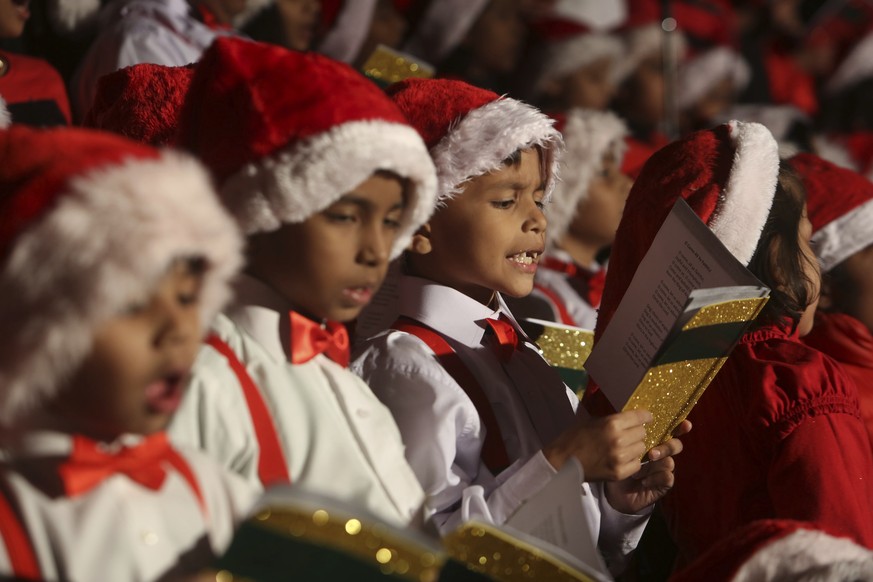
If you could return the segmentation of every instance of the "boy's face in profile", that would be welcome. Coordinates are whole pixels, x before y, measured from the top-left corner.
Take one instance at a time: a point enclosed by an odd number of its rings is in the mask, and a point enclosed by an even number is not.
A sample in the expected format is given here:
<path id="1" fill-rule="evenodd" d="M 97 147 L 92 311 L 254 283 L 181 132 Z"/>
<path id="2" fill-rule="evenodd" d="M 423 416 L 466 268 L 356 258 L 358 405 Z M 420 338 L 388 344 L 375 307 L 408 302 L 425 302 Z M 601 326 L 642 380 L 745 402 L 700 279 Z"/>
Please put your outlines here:
<path id="1" fill-rule="evenodd" d="M 543 210 L 545 183 L 538 149 L 521 151 L 518 163 L 509 163 L 500 170 L 474 178 L 467 183 L 462 193 L 437 212 L 415 239 L 408 260 L 412 273 L 452 287 L 485 304 L 489 303 L 495 291 L 515 297 L 525 296 L 532 291 L 538 261 L 544 249 L 546 220 Z"/>
<path id="2" fill-rule="evenodd" d="M 301 223 L 285 224 L 277 231 L 253 236 L 249 238 L 250 256 L 247 271 L 287 299 L 297 311 L 315 320 L 324 319 L 343 322 L 355 319 L 382 283 L 386 274 L 391 251 L 402 219 L 405 205 L 404 183 L 396 175 L 377 172 L 330 206 Z"/>
<path id="3" fill-rule="evenodd" d="M 102 440 L 111 440 L 124 433 L 147 434 L 163 430 L 180 404 L 184 391 L 185 379 L 200 346 L 200 296 L 203 277 L 201 264 L 189 261 L 177 261 L 160 281 L 154 293 L 144 304 L 131 306 L 126 313 L 115 316 L 99 326 L 95 333 L 91 352 L 65 388 L 49 406 L 54 413 L 66 423 L 66 430 Z"/>

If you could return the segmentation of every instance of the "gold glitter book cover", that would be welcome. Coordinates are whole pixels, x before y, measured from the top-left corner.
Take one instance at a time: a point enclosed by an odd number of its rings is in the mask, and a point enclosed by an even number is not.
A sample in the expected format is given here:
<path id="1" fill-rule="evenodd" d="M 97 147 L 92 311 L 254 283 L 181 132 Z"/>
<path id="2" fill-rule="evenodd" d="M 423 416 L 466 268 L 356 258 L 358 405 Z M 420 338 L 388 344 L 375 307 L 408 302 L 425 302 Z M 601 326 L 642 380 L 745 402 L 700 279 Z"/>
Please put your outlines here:
<path id="1" fill-rule="evenodd" d="M 361 69 L 364 74 L 382 87 L 386 87 L 394 83 L 410 78 L 432 78 L 436 72 L 433 66 L 409 54 L 398 51 L 384 45 L 379 45 L 368 58 Z"/>
<path id="2" fill-rule="evenodd" d="M 735 345 L 766 303 L 770 292 L 721 242 L 681 198 L 662 224 L 603 334 L 599 338 L 584 366 L 616 410 L 647 409 L 655 418 L 647 427 L 647 447 L 651 448 L 666 440 L 678 424 L 686 417 L 717 373 Z"/>

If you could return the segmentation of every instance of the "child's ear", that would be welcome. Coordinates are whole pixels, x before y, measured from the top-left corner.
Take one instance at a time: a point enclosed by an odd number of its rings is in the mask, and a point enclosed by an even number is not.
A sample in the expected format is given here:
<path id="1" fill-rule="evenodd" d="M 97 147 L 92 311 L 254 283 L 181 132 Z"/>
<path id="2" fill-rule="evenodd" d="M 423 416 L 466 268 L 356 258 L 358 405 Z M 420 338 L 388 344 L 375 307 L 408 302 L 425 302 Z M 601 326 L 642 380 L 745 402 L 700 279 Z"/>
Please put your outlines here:
<path id="1" fill-rule="evenodd" d="M 432 251 L 431 236 L 431 228 L 430 223 L 424 223 L 413 236 L 408 248 L 408 251 L 418 254 L 423 255 L 430 253 Z"/>

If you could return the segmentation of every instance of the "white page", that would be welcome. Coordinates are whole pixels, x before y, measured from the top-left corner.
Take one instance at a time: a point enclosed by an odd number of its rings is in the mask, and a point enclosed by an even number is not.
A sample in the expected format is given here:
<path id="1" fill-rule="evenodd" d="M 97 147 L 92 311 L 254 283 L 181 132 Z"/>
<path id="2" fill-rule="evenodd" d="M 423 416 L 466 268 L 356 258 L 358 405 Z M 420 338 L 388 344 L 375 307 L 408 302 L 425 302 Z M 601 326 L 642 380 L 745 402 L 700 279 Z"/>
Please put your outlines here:
<path id="1" fill-rule="evenodd" d="M 577 459 L 570 459 L 542 490 L 528 500 L 506 521 L 507 531 L 515 530 L 552 545 L 573 557 L 574 561 L 569 563 L 585 573 L 596 572 L 599 579 L 612 580 L 596 546 L 596 535 L 592 537 L 592 526 L 582 503 L 582 493 L 583 471 Z M 545 546 L 546 551 L 550 551 L 567 562 L 569 558 Z"/>
<path id="2" fill-rule="evenodd" d="M 684 200 L 679 199 L 668 215 L 636 272 L 618 309 L 586 362 L 586 370 L 596 381 L 615 408 L 620 410 L 643 378 L 667 336 L 684 309 L 690 292 L 695 289 L 740 286 L 766 289 L 723 245 L 714 234 L 697 216 Z M 733 298 L 728 289 L 722 300 Z"/>

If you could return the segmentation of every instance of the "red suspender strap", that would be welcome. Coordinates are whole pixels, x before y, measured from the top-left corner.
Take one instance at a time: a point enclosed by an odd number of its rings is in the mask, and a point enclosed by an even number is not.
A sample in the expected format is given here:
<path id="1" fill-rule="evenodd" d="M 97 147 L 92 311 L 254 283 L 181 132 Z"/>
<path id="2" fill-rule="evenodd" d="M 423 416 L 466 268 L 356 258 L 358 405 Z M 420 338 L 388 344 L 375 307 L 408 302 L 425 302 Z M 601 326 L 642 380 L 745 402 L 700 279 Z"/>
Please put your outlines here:
<path id="1" fill-rule="evenodd" d="M 575 322 L 569 313 L 560 297 L 552 290 L 539 284 L 535 283 L 534 288 L 545 296 L 555 309 L 562 323 L 566 325 L 576 326 Z"/>
<path id="2" fill-rule="evenodd" d="M 280 482 L 291 482 L 291 477 L 272 417 L 260 392 L 243 365 L 233 351 L 225 342 L 215 335 L 210 335 L 206 340 L 207 344 L 214 348 L 226 358 L 241 385 L 255 430 L 256 436 L 259 446 L 258 472 L 260 480 L 265 487 Z"/>
<path id="3" fill-rule="evenodd" d="M 510 465 L 509 458 L 496 417 L 490 404 L 480 384 L 447 341 L 440 334 L 418 322 L 402 316 L 391 327 L 396 330 L 408 333 L 419 338 L 435 353 L 439 362 L 460 386 L 472 401 L 486 429 L 485 439 L 482 450 L 482 458 L 491 472 L 496 475 Z"/>
<path id="4" fill-rule="evenodd" d="M 6 487 L 0 487 L 0 534 L 9 557 L 13 575 L 16 579 L 29 580 L 41 580 L 42 578 L 36 554 L 22 521 L 13 508 Z"/>

